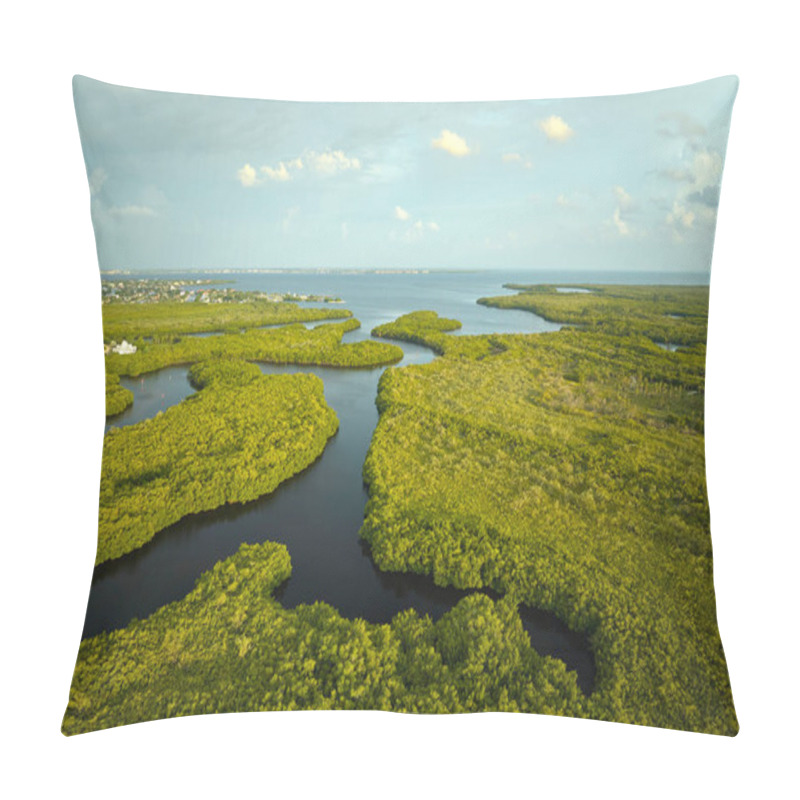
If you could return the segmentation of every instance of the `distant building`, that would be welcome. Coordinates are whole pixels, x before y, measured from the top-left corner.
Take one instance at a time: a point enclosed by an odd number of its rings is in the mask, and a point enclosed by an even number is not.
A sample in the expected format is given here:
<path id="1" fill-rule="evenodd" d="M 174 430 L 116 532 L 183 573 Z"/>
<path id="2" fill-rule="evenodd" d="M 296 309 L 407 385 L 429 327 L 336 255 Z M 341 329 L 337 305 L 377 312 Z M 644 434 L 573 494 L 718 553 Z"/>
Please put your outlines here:
<path id="1" fill-rule="evenodd" d="M 123 355 L 128 354 L 134 354 L 137 350 L 136 346 L 129 343 L 123 339 L 122 343 L 113 347 L 112 352 Z"/>

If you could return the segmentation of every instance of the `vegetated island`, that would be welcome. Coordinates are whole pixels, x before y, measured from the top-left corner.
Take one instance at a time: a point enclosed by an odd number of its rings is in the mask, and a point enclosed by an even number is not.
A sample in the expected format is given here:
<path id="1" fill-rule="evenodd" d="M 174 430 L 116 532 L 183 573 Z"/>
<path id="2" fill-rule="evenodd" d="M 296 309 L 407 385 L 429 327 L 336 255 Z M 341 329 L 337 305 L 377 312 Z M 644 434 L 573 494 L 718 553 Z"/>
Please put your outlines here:
<path id="1" fill-rule="evenodd" d="M 380 382 L 378 400 L 381 415 L 363 471 L 370 495 L 362 532 L 380 569 L 431 574 L 437 583 L 463 587 L 491 587 L 511 599 L 556 612 L 572 628 L 589 634 L 596 656 L 597 682 L 585 712 L 598 718 L 732 735 L 738 730 L 716 619 L 704 460 L 703 405 L 707 287 L 592 287 L 590 294 L 556 293 L 552 287 L 535 288 L 514 296 L 482 299 L 489 306 L 524 308 L 577 326 L 546 334 L 448 337 L 443 331 L 451 326 L 425 314 L 411 314 L 374 330 L 375 335 L 427 342 L 443 356 L 429 365 L 386 370 Z M 654 342 L 681 341 L 687 348 L 668 353 Z"/>
<path id="2" fill-rule="evenodd" d="M 392 322 L 375 327 L 371 332 L 373 336 L 408 342 L 428 347 L 438 354 L 442 356 L 450 339 L 443 334 L 461 329 L 462 325 L 459 320 L 442 318 L 434 311 L 417 311 L 402 316 Z"/>
<path id="3" fill-rule="evenodd" d="M 642 336 L 662 345 L 678 345 L 684 347 L 705 346 L 707 333 L 708 287 L 686 286 L 645 286 L 581 284 L 569 287 L 571 292 L 559 291 L 560 285 L 505 284 L 504 288 L 516 290 L 518 294 L 478 299 L 479 304 L 497 308 L 518 309 L 530 311 L 552 322 L 558 322 L 622 336 Z"/>
<path id="4" fill-rule="evenodd" d="M 282 301 L 278 302 L 253 296 L 253 292 L 246 292 L 240 300 L 225 302 L 179 302 L 172 300 L 145 303 L 131 302 L 103 303 L 103 329 L 105 342 L 126 339 L 131 342 L 147 339 L 159 341 L 181 334 L 216 332 L 237 333 L 244 329 L 298 322 L 302 323 L 351 318 L 353 313 L 344 308 L 301 307 L 295 302 Z"/>

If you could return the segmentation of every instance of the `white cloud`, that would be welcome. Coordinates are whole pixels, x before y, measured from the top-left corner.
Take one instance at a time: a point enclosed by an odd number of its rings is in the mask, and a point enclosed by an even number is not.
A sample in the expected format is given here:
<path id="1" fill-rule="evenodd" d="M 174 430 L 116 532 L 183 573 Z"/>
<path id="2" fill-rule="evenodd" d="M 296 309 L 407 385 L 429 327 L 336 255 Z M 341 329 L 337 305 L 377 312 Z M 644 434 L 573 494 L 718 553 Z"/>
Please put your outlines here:
<path id="1" fill-rule="evenodd" d="M 671 210 L 666 214 L 665 221 L 673 230 L 674 240 L 683 241 L 682 233 L 697 227 L 696 223 L 703 225 L 713 225 L 716 219 L 718 192 L 723 166 L 722 157 L 717 153 L 705 150 L 694 152 L 691 164 L 682 168 L 663 171 L 664 175 L 682 183 L 673 201 Z"/>
<path id="2" fill-rule="evenodd" d="M 573 129 L 560 116 L 552 115 L 538 124 L 540 128 L 550 140 L 561 142 L 566 141 L 574 135 Z"/>
<path id="3" fill-rule="evenodd" d="M 255 169 L 247 162 L 244 166 L 237 171 L 237 177 L 243 187 L 249 187 L 254 185 L 257 181 L 257 174 Z"/>
<path id="4" fill-rule="evenodd" d="M 572 204 L 570 200 L 567 196 L 562 193 L 557 196 L 556 200 L 556 204 L 561 207 L 565 208 L 571 206 Z"/>
<path id="5" fill-rule="evenodd" d="M 321 153 L 310 151 L 305 154 L 306 161 L 311 169 L 321 173 L 330 174 L 353 169 L 357 170 L 361 168 L 361 164 L 359 159 L 346 156 L 344 152 L 340 150 L 328 151 Z"/>
<path id="6" fill-rule="evenodd" d="M 620 208 L 618 206 L 613 213 L 612 220 L 620 236 L 626 237 L 630 235 L 631 233 L 630 227 L 626 221 L 622 219 Z"/>
<path id="7" fill-rule="evenodd" d="M 680 226 L 686 229 L 692 229 L 696 216 L 694 212 L 676 200 L 673 204 L 672 210 L 667 215 L 666 220 L 668 224 L 675 226 Z"/>
<path id="8" fill-rule="evenodd" d="M 721 156 L 719 154 L 706 151 L 699 151 L 695 156 L 692 167 L 693 181 L 693 187 L 694 191 L 702 191 L 708 187 L 717 185 L 720 181 L 722 172 L 723 164 Z"/>
<path id="9" fill-rule="evenodd" d="M 717 153 L 705 150 L 695 152 L 691 165 L 678 168 L 670 168 L 663 170 L 660 174 L 673 180 L 689 184 L 684 193 L 701 192 L 708 188 L 717 186 L 720 182 L 723 165 L 721 156 Z"/>
<path id="10" fill-rule="evenodd" d="M 109 207 L 109 213 L 116 216 L 131 216 L 135 217 L 150 216 L 156 216 L 156 213 L 154 209 L 148 206 L 131 204 L 121 207 Z"/>
<path id="11" fill-rule="evenodd" d="M 250 187 L 262 184 L 267 181 L 285 182 L 291 180 L 295 173 L 308 167 L 312 171 L 327 175 L 332 175 L 346 170 L 360 169 L 361 163 L 359 159 L 346 156 L 344 152 L 340 150 L 323 152 L 307 151 L 302 155 L 289 159 L 280 161 L 277 166 L 263 165 L 257 171 L 249 162 L 237 171 L 237 178 L 243 187 Z"/>
<path id="12" fill-rule="evenodd" d="M 468 155 L 471 151 L 464 138 L 449 130 L 443 128 L 439 138 L 433 139 L 431 143 L 434 148 L 443 150 L 457 157 L 462 157 Z"/>
<path id="13" fill-rule="evenodd" d="M 635 205 L 632 197 L 622 186 L 618 185 L 613 188 L 613 192 L 617 202 L 611 221 L 620 237 L 627 237 L 632 235 L 634 231 L 628 220 L 624 217 L 624 213 L 630 211 Z"/>
<path id="14" fill-rule="evenodd" d="M 428 228 L 433 231 L 438 232 L 440 229 L 439 225 L 435 222 L 431 221 L 427 223 Z"/>
<path id="15" fill-rule="evenodd" d="M 394 212 L 396 219 L 403 221 L 410 219 L 410 214 L 404 209 L 398 205 L 395 208 Z"/>
<path id="16" fill-rule="evenodd" d="M 101 166 L 93 170 L 89 177 L 90 194 L 93 196 L 98 194 L 101 190 L 106 181 L 108 176 L 106 171 Z"/>
<path id="17" fill-rule="evenodd" d="M 273 168 L 268 166 L 262 166 L 261 169 L 262 174 L 268 179 L 281 182 L 291 180 L 291 175 L 285 163 L 282 160 L 277 167 Z"/>

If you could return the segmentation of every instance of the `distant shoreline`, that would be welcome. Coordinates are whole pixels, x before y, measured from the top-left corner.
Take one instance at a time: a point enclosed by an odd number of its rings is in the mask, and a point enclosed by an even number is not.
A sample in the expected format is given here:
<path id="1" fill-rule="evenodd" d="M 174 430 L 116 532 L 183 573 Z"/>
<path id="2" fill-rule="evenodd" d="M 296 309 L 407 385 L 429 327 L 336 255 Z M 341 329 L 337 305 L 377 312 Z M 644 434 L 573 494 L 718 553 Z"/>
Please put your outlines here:
<path id="1" fill-rule="evenodd" d="M 602 276 L 612 273 L 618 275 L 627 274 L 633 277 L 651 274 L 665 276 L 704 278 L 706 286 L 710 281 L 710 273 L 681 270 L 655 270 L 573 269 L 561 270 L 557 268 L 478 268 L 472 269 L 458 268 L 283 268 L 216 268 L 100 269 L 101 277 L 110 277 L 136 275 L 182 275 L 209 274 L 222 275 L 226 274 L 281 275 L 414 275 L 441 274 L 485 274 L 524 273 L 532 275 L 560 273 L 564 278 L 555 283 L 570 283 L 570 275 L 596 273 L 598 280 L 602 283 Z"/>
<path id="2" fill-rule="evenodd" d="M 333 268 L 193 268 L 187 269 L 120 270 L 101 270 L 101 275 L 123 275 L 151 273 L 156 274 L 203 274 L 207 273 L 220 274 L 427 274 L 431 272 L 474 273 L 484 272 L 490 270 L 466 269 L 427 269 L 417 269 L 389 268 L 383 269 Z"/>

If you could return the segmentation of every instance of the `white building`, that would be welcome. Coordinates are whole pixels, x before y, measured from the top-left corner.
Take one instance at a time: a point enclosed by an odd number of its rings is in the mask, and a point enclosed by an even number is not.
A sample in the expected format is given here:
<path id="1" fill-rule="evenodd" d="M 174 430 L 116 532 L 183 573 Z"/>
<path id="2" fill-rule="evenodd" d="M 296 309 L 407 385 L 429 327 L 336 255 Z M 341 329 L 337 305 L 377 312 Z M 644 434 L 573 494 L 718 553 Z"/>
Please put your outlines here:
<path id="1" fill-rule="evenodd" d="M 112 348 L 112 352 L 119 354 L 132 354 L 136 352 L 137 348 L 123 339 L 122 343 Z"/>

